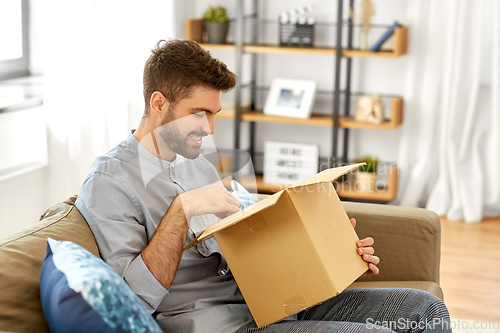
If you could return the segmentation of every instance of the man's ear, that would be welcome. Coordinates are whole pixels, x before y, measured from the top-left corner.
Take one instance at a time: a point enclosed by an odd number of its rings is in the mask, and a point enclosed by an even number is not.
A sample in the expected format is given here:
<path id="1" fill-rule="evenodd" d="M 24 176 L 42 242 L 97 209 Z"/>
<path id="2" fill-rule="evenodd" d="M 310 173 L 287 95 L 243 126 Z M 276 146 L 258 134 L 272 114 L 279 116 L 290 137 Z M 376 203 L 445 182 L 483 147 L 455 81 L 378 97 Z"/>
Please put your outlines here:
<path id="1" fill-rule="evenodd" d="M 152 112 L 157 116 L 160 118 L 163 118 L 165 113 L 169 108 L 170 103 L 168 101 L 162 93 L 158 91 L 154 91 L 151 96 L 150 101 L 150 112 Z"/>

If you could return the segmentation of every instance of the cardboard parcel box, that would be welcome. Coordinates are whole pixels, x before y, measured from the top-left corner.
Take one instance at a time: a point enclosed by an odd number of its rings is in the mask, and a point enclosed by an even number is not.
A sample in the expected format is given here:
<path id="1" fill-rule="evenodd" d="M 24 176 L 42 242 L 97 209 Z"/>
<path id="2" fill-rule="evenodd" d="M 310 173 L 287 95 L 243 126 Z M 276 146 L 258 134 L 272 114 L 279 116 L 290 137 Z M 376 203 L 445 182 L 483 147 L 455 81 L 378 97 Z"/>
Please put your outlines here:
<path id="1" fill-rule="evenodd" d="M 357 253 L 356 242 L 359 240 L 341 203 L 333 186 L 332 181 L 361 165 L 357 164 L 327 170 L 287 188 L 261 201 L 210 226 L 191 243 L 189 247 L 215 236 L 256 323 L 260 327 L 273 323 L 337 295 L 367 270 L 368 266 Z"/>

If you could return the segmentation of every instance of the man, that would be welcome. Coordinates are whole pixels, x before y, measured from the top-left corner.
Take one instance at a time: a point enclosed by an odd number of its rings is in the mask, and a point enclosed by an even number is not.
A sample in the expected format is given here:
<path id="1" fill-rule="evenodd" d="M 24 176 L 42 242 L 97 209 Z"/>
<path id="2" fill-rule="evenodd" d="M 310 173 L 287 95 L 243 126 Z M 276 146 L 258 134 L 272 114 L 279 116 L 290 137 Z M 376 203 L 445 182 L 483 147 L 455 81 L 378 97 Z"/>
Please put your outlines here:
<path id="1" fill-rule="evenodd" d="M 211 239 L 183 252 L 183 247 L 212 223 L 239 210 L 241 203 L 222 186 L 215 168 L 200 154 L 203 138 L 214 132 L 214 116 L 221 108 L 221 93 L 235 87 L 237 78 L 223 63 L 213 58 L 195 42 L 175 40 L 156 45 L 145 66 L 144 73 L 145 113 L 137 129 L 127 139 L 105 155 L 96 160 L 83 183 L 76 206 L 92 229 L 103 259 L 120 274 L 142 300 L 165 332 L 250 332 L 256 326 L 235 281 L 215 240 Z M 373 331 L 367 322 L 370 318 L 379 320 L 410 317 L 418 321 L 447 318 L 447 311 L 441 301 L 431 295 L 419 291 L 386 289 L 382 290 L 356 290 L 346 291 L 332 299 L 297 315 L 294 319 L 268 326 L 263 332 L 301 331 L 306 326 L 308 331 L 335 332 L 351 328 L 357 332 Z M 379 260 L 374 254 L 373 239 L 367 238 L 358 243 L 358 252 L 369 265 L 368 274 L 377 274 Z"/>

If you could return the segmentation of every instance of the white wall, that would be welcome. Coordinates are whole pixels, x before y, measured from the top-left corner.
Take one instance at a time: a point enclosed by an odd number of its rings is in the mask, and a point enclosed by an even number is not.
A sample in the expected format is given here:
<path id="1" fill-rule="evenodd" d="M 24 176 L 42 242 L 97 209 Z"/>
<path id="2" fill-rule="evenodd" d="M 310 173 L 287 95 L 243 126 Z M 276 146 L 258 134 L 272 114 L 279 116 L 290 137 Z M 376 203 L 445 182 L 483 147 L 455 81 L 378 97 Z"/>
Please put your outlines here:
<path id="1" fill-rule="evenodd" d="M 269 86 L 273 77 L 311 79 L 318 82 L 318 90 L 333 90 L 335 58 L 330 56 L 300 55 L 258 54 L 257 85 Z M 395 59 L 363 58 L 353 58 L 352 91 L 401 95 L 404 93 L 406 65 L 405 57 Z M 271 140 L 320 144 L 320 155 L 324 157 L 331 155 L 331 129 L 325 127 L 259 123 L 257 127 L 257 150 L 263 151 L 264 141 Z M 365 154 L 375 154 L 383 161 L 397 162 L 400 134 L 400 129 L 392 131 L 364 130 L 350 130 L 349 158 L 353 158 Z M 260 0 L 259 16 L 268 19 L 277 19 L 280 12 L 288 10 L 310 3 L 316 4 L 316 10 L 310 14 L 320 22 L 336 22 L 337 1 L 322 0 L 318 1 L 291 0 L 287 1 L 264 1 Z M 407 0 L 374 0 L 376 14 L 372 17 L 372 23 L 391 25 L 395 20 L 405 24 Z M 190 0 L 191 16 L 185 9 L 183 17 L 178 14 L 178 18 L 199 18 L 209 6 L 221 5 L 226 7 L 231 18 L 236 16 L 236 0 Z M 232 148 L 233 140 L 233 126 L 232 121 L 220 119 L 216 124 L 215 140 L 218 147 Z M 317 26 L 315 45 L 334 46 L 335 30 L 333 26 Z M 260 26 L 260 43 L 278 44 L 278 26 L 274 23 Z M 314 111 L 323 113 L 331 111 L 333 98 L 319 94 Z M 231 69 L 235 68 L 235 53 L 226 51 L 210 51 L 213 55 L 226 63 Z M 239 78 L 243 82 L 249 82 L 249 56 L 245 56 L 243 75 Z M 244 123 L 242 138 L 243 148 L 248 144 L 248 125 Z M 258 107 L 262 108 L 266 97 L 266 93 L 260 93 Z M 251 1 L 245 1 L 245 14 L 251 13 Z M 229 93 L 222 100 L 227 103 L 231 103 L 234 95 Z M 372 29 L 372 38 L 377 38 L 383 30 Z M 234 40 L 234 26 L 229 31 L 229 41 Z M 250 28 L 247 23 L 246 28 L 247 42 Z M 338 151 L 342 152 L 342 143 L 340 142 Z M 178 31 L 177 38 L 184 38 Z"/>
<path id="2" fill-rule="evenodd" d="M 0 238 L 38 221 L 40 215 L 47 207 L 47 140 L 44 115 L 42 107 L 35 107 L 26 109 L 0 113 Z"/>

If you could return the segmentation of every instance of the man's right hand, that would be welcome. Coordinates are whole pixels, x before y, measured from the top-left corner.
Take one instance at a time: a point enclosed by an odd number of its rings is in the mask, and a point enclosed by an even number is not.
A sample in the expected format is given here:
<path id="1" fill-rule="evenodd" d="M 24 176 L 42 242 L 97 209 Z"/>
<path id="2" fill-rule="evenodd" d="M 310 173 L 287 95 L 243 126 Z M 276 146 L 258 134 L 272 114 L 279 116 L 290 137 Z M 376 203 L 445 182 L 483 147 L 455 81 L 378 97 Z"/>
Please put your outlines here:
<path id="1" fill-rule="evenodd" d="M 193 216 L 208 214 L 214 214 L 220 218 L 224 218 L 234 213 L 239 211 L 240 205 L 239 201 L 220 183 L 215 183 L 215 184 L 191 190 L 183 193 L 179 195 L 188 223 Z"/>
<path id="2" fill-rule="evenodd" d="M 182 193 L 173 201 L 160 223 L 150 242 L 142 252 L 142 258 L 145 264 L 160 283 L 167 289 L 170 287 L 177 271 L 181 258 L 185 241 L 189 228 L 189 221 L 193 216 L 207 214 L 214 214 L 221 218 L 223 218 L 239 210 L 240 205 L 237 199 L 220 184 L 218 183 L 209 186 L 199 188 Z"/>

